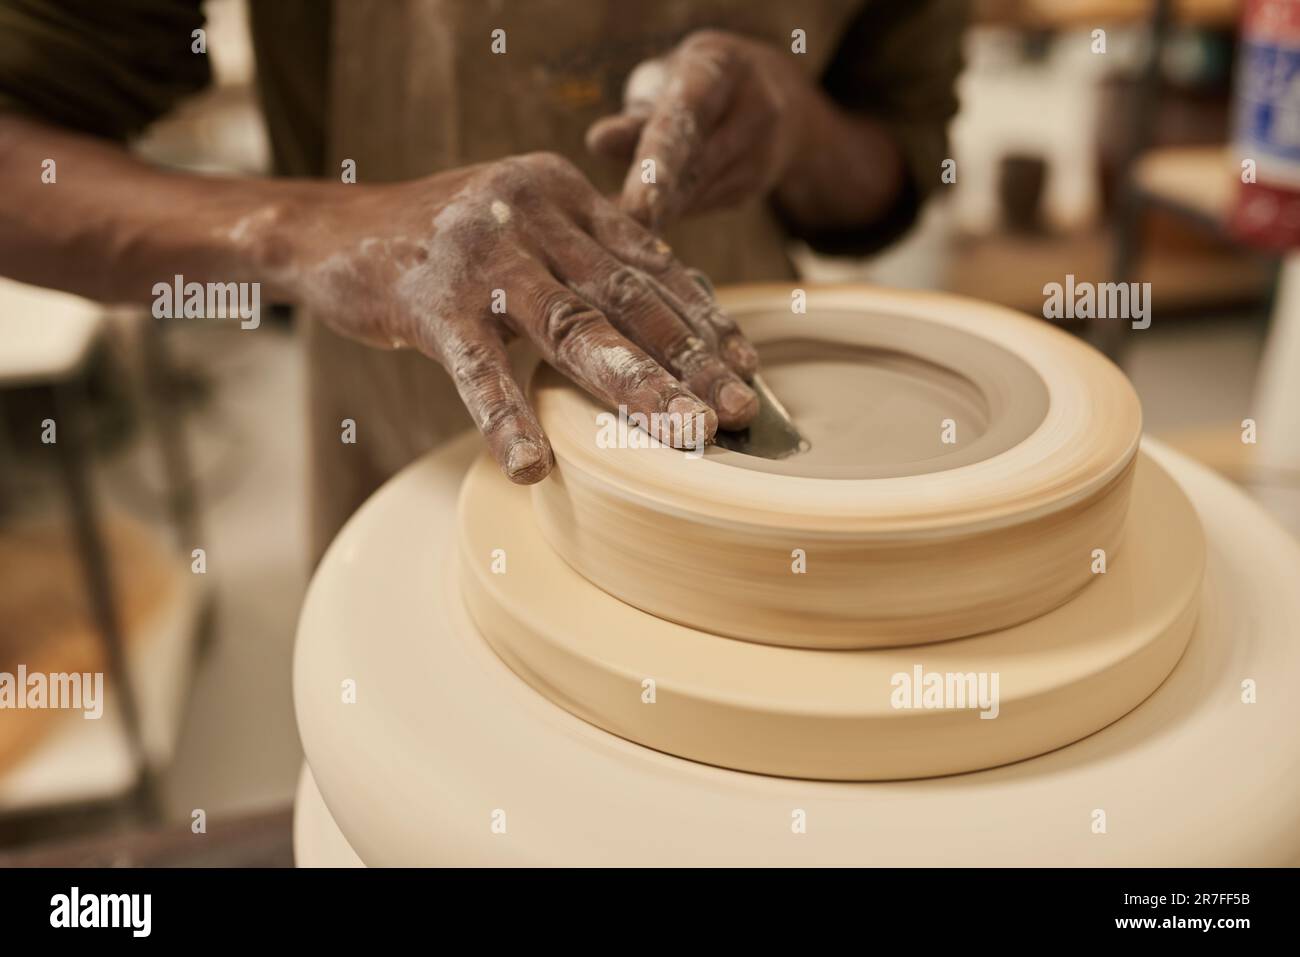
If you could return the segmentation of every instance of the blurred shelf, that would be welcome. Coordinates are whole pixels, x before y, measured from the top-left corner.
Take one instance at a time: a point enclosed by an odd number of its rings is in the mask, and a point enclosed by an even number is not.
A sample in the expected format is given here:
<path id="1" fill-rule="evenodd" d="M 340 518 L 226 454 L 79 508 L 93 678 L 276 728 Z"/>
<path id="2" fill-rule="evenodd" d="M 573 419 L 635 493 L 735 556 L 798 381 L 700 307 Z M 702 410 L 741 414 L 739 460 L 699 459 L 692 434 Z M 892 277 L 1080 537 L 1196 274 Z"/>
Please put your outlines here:
<path id="1" fill-rule="evenodd" d="M 5 346 L 0 351 L 0 386 L 14 387 L 65 380 L 76 374 L 83 364 L 102 326 L 102 306 L 79 297 L 0 278 L 0 335 Z"/>
<path id="2" fill-rule="evenodd" d="M 1220 229 L 1225 224 L 1234 198 L 1241 170 L 1229 146 L 1210 146 L 1171 147 L 1154 149 L 1141 155 L 1135 163 L 1132 172 L 1134 183 L 1147 200 L 1190 215 Z"/>
<path id="3" fill-rule="evenodd" d="M 126 625 L 128 667 L 141 718 L 144 749 L 151 767 L 160 769 L 170 761 L 178 740 L 195 664 L 199 619 L 207 603 L 207 588 L 158 533 L 121 516 L 112 516 L 105 523 L 111 530 L 112 565 Z M 98 719 L 86 719 L 80 711 L 7 711 L 0 714 L 24 725 L 11 724 L 6 732 L 23 734 L 23 740 L 8 742 L 9 761 L 0 771 L 0 814 L 117 798 L 126 794 L 136 785 L 136 771 L 109 676 L 105 675 L 104 714 Z M 20 647 L 20 658 L 31 671 L 48 670 L 59 672 L 104 671 L 103 658 L 85 657 L 85 648 L 98 646 L 75 633 L 63 641 L 63 652 L 46 647 L 57 643 L 45 635 Z M 43 605 L 32 620 L 63 632 L 93 631 L 88 615 Z M 10 606 L 5 624 L 16 631 L 20 627 Z M 139 568 L 149 570 L 143 583 L 129 581 Z M 130 596 L 132 588 L 149 592 L 143 598 Z M 71 553 L 62 564 L 75 569 L 75 559 Z M 79 580 L 68 582 L 71 593 L 81 587 Z M 10 671 L 17 663 L 5 660 L 0 667 Z M 15 653 L 6 648 L 6 660 Z"/>
<path id="4" fill-rule="evenodd" d="M 1069 235 L 1015 235 L 967 236 L 956 243 L 944 288 L 953 292 L 995 302 L 1041 316 L 1044 302 L 1043 286 L 1050 282 L 1063 283 L 1067 274 L 1073 274 L 1076 282 L 1109 282 L 1111 238 L 1101 231 Z M 1208 307 L 1261 303 L 1268 294 L 1275 276 L 1271 264 L 1241 251 L 1203 245 L 1147 242 L 1134 274 L 1139 281 L 1151 281 L 1156 323 L 1176 312 L 1204 311 Z"/>
<path id="5" fill-rule="evenodd" d="M 194 173 L 256 175 L 268 175 L 272 165 L 270 140 L 252 83 L 244 85 L 211 87 L 187 101 L 152 126 L 132 144 L 132 150 L 149 161 Z"/>
<path id="6" fill-rule="evenodd" d="M 1040 29 L 1086 28 L 1145 22 L 1153 16 L 1154 0 L 979 0 L 976 5 L 976 22 Z M 1227 28 L 1236 24 L 1241 5 L 1240 0 L 1174 0 L 1174 22 L 1182 25 L 1221 28 Z"/>

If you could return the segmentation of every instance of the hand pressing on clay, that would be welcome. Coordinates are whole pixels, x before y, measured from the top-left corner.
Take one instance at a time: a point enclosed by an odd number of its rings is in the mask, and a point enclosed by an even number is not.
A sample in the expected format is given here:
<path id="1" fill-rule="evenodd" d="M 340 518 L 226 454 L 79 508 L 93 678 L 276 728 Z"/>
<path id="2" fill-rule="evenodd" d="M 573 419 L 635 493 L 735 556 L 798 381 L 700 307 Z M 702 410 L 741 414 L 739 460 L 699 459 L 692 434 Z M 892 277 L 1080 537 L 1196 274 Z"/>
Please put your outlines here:
<path id="1" fill-rule="evenodd" d="M 532 340 L 546 360 L 605 403 L 644 416 L 662 442 L 693 446 L 711 437 L 718 426 L 741 427 L 757 413 L 757 397 L 743 380 L 756 370 L 755 350 L 665 245 L 597 192 L 573 165 L 552 153 L 529 154 L 396 184 L 375 185 L 181 175 L 144 164 L 116 145 L 0 110 L 0 171 L 15 183 L 9 229 L 0 216 L 0 262 L 6 275 L 111 302 L 147 302 L 159 278 L 183 275 L 188 282 L 259 283 L 265 299 L 307 305 L 312 317 L 348 337 L 383 349 L 413 348 L 446 367 L 495 458 L 514 482 L 529 483 L 544 478 L 554 463 L 549 443 L 509 368 L 504 343 L 515 334 Z M 57 200 L 37 179 L 19 174 L 56 154 L 82 173 L 60 184 Z M 72 253 L 91 266 L 69 272 L 64 265 Z"/>
<path id="2" fill-rule="evenodd" d="M 303 215 L 279 272 L 289 293 L 340 334 L 382 348 L 413 348 L 444 365 L 496 460 L 515 483 L 535 483 L 550 471 L 554 458 L 543 430 L 511 372 L 504 344 L 515 335 L 530 339 L 549 363 L 606 404 L 642 414 L 651 422 L 704 425 L 704 437 L 676 428 L 655 438 L 679 447 L 711 439 L 716 428 L 742 428 L 757 411 L 757 397 L 744 381 L 758 365 L 754 348 L 662 242 L 601 196 L 572 164 L 555 154 L 537 153 L 457 170 L 408 183 L 337 188 Z"/>
<path id="3" fill-rule="evenodd" d="M 597 120 L 587 131 L 586 143 L 591 152 L 630 164 L 620 198 L 625 211 L 657 233 L 682 216 L 736 205 L 753 198 L 771 196 L 792 222 L 812 227 L 861 224 L 882 213 L 902 184 L 901 156 L 891 136 L 874 119 L 842 111 L 800 67 L 801 58 L 790 51 L 734 34 L 709 29 L 691 34 L 666 56 L 639 64 L 626 81 L 623 112 Z"/>

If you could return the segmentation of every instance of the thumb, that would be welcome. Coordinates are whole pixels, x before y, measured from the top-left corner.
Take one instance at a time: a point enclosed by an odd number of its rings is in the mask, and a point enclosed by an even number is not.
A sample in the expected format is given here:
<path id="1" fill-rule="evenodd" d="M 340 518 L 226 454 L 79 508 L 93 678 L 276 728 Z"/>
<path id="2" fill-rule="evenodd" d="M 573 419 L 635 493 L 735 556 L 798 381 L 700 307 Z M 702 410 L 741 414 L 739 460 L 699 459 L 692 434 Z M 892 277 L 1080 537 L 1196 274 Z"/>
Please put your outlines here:
<path id="1" fill-rule="evenodd" d="M 647 117 L 626 112 L 603 117 L 592 124 L 588 129 L 585 136 L 585 143 L 588 151 L 595 155 L 624 162 L 630 161 Z"/>

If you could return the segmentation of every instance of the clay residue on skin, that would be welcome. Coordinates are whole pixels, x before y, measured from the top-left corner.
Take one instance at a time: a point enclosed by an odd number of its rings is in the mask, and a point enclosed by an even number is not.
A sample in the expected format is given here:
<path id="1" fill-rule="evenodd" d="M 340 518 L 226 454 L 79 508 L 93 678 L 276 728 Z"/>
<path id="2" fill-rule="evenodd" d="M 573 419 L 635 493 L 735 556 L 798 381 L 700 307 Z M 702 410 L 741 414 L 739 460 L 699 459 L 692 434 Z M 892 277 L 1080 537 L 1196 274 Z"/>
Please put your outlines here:
<path id="1" fill-rule="evenodd" d="M 699 136 L 694 113 L 682 103 L 685 91 L 684 78 L 679 75 L 670 75 L 668 65 L 662 60 L 650 60 L 639 64 L 629 76 L 624 93 L 625 111 L 632 115 L 649 115 L 660 100 L 673 104 L 662 121 L 668 125 L 667 142 L 676 149 L 677 143 L 690 144 Z M 672 186 L 678 171 L 660 155 L 644 157 L 655 162 L 657 185 Z M 658 189 L 647 189 L 643 200 L 653 208 L 662 201 Z M 709 69 L 721 76 L 721 66 L 711 58 L 706 58 Z"/>
<path id="2" fill-rule="evenodd" d="M 690 109 L 683 106 L 673 106 L 656 122 L 666 128 L 662 144 L 671 156 L 685 158 L 693 157 L 700 136 L 696 117 Z M 675 162 L 668 161 L 660 154 L 645 158 L 654 160 L 656 173 L 656 182 L 648 185 L 644 200 L 653 207 L 661 202 L 660 190 L 671 192 L 686 189 L 689 185 L 688 169 L 679 169 Z"/>
<path id="3" fill-rule="evenodd" d="M 689 379 L 709 365 L 713 358 L 705 341 L 695 336 L 688 336 L 675 356 L 671 356 L 669 361 L 683 379 Z"/>
<path id="4" fill-rule="evenodd" d="M 266 227 L 272 225 L 278 214 L 276 208 L 272 206 L 267 206 L 241 217 L 226 233 L 226 238 L 236 244 L 243 245 L 261 234 Z"/>
<path id="5" fill-rule="evenodd" d="M 509 223 L 512 215 L 510 207 L 505 203 L 498 199 L 492 201 L 490 208 L 493 216 L 498 223 L 503 225 Z"/>
<path id="6" fill-rule="evenodd" d="M 476 221 L 481 222 L 483 205 L 480 187 L 468 185 L 458 190 L 435 215 L 432 220 L 432 234 L 454 229 L 473 229 Z"/>
<path id="7" fill-rule="evenodd" d="M 241 217 L 228 227 L 216 227 L 211 231 L 214 237 L 236 248 L 248 251 L 256 262 L 260 263 L 265 280 L 277 285 L 288 285 L 300 275 L 291 265 L 292 259 L 290 245 L 277 235 L 277 225 L 285 215 L 285 207 L 273 201 Z"/>
<path id="8" fill-rule="evenodd" d="M 651 292 L 650 279 L 643 271 L 630 266 L 626 266 L 596 281 L 589 281 L 578 283 L 570 281 L 565 284 L 587 302 L 596 305 L 606 311 L 613 310 L 620 312 L 626 309 L 641 296 L 647 295 Z"/>
<path id="9" fill-rule="evenodd" d="M 436 311 L 450 298 L 449 290 L 459 287 L 467 277 L 468 263 L 466 257 L 458 255 L 436 255 L 439 236 L 448 233 L 463 235 L 488 230 L 481 196 L 476 198 L 469 188 L 461 188 L 433 218 L 429 237 L 416 243 L 425 252 L 418 263 L 404 264 L 399 270 L 395 285 L 404 300 L 414 305 Z M 498 218 L 493 210 L 494 219 Z"/>
<path id="10" fill-rule="evenodd" d="M 636 107 L 643 111 L 654 104 L 662 93 L 668 77 L 666 63 L 661 59 L 654 59 L 641 62 L 629 74 L 624 90 L 624 106 L 635 108 L 629 112 L 637 112 Z"/>
<path id="11" fill-rule="evenodd" d="M 321 307 L 328 323 L 336 314 L 336 303 L 379 280 L 387 284 L 404 309 L 436 316 L 451 309 L 452 290 L 462 287 L 470 265 L 464 256 L 444 254 L 448 233 L 463 236 L 490 229 L 486 202 L 462 188 L 434 216 L 427 236 L 392 236 L 376 235 L 363 237 L 351 249 L 335 252 L 316 263 L 311 270 L 315 304 Z M 343 329 L 344 334 L 380 347 L 399 349 L 411 346 L 410 337 L 404 332 L 389 327 L 389 310 L 382 310 L 362 326 Z"/>
<path id="12" fill-rule="evenodd" d="M 643 375 L 648 365 L 657 369 L 656 364 L 643 355 L 639 354 L 624 346 L 618 345 L 598 345 L 591 348 L 587 353 L 591 369 L 600 371 L 610 378 L 616 379 L 621 383 L 630 385 Z"/>
<path id="13" fill-rule="evenodd" d="M 441 343 L 443 363 L 459 390 L 464 383 L 475 382 L 481 389 L 473 399 L 461 390 L 466 406 L 479 430 L 488 436 L 501 427 L 515 410 L 510 400 L 511 384 L 507 379 L 508 371 L 494 367 L 485 357 L 483 347 L 451 335 Z M 491 382 L 485 384 L 483 379 L 490 371 Z"/>
<path id="14" fill-rule="evenodd" d="M 728 59 L 726 54 L 720 50 L 707 48 L 698 44 L 691 52 L 691 57 L 694 64 L 703 67 L 716 81 L 721 81 L 725 75 L 728 65 Z"/>

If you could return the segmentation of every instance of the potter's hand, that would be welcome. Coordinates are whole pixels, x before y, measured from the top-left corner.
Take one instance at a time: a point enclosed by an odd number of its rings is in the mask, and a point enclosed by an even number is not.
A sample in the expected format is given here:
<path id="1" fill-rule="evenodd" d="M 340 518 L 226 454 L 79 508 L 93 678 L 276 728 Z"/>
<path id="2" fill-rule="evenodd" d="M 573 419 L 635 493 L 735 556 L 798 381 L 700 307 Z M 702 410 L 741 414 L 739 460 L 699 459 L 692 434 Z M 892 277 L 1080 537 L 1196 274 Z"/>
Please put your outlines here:
<path id="1" fill-rule="evenodd" d="M 523 484 L 541 479 L 552 468 L 552 451 L 508 366 L 504 343 L 511 335 L 527 336 L 549 362 L 604 402 L 643 416 L 662 441 L 695 445 L 721 425 L 741 427 L 757 412 L 757 398 L 743 381 L 757 366 L 754 350 L 664 244 L 603 198 L 570 163 L 553 154 L 530 154 L 398 184 L 373 185 L 188 175 L 155 169 L 111 143 L 0 110 L 0 180 L 11 185 L 0 220 L 0 274 L 106 301 L 148 302 L 157 281 L 181 275 L 192 282 L 259 283 L 263 300 L 300 303 L 342 335 L 383 348 L 413 348 L 445 365 L 495 458 L 512 479 Z M 77 172 L 53 190 L 28 173 L 52 155 Z M 67 270 L 70 255 L 89 266 Z"/>
<path id="2" fill-rule="evenodd" d="M 758 359 L 751 345 L 660 241 L 599 194 L 576 168 L 558 155 L 539 152 L 395 185 L 332 187 L 331 198 L 307 216 L 290 269 L 293 295 L 340 334 L 383 348 L 414 348 L 445 366 L 496 460 L 514 482 L 535 483 L 548 473 L 554 460 L 541 426 L 511 373 L 503 343 L 514 334 L 529 338 L 548 362 L 609 406 L 621 406 L 659 422 L 702 424 L 709 439 L 717 427 L 742 427 L 757 411 L 757 397 L 741 379 L 753 374 Z M 655 436 L 678 446 L 703 440 L 677 431 Z"/>
<path id="3" fill-rule="evenodd" d="M 599 120 L 588 130 L 587 143 L 592 152 L 631 162 L 622 195 L 624 209 L 656 231 L 685 213 L 730 205 L 770 192 L 783 178 L 801 141 L 809 103 L 819 94 L 797 67 L 795 55 L 760 42 L 718 31 L 700 31 L 688 37 L 665 57 L 640 64 L 627 80 L 624 112 Z"/>
<path id="4" fill-rule="evenodd" d="M 892 133 L 872 117 L 844 111 L 799 68 L 802 58 L 792 51 L 733 34 L 710 30 L 693 33 L 663 58 L 641 63 L 626 81 L 624 112 L 597 120 L 586 133 L 589 150 L 629 164 L 620 203 L 628 213 L 657 233 L 680 216 L 738 204 L 753 198 L 768 197 L 780 208 L 788 224 L 797 229 L 852 228 L 871 223 L 888 209 L 904 184 L 901 153 Z"/>

